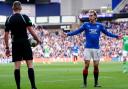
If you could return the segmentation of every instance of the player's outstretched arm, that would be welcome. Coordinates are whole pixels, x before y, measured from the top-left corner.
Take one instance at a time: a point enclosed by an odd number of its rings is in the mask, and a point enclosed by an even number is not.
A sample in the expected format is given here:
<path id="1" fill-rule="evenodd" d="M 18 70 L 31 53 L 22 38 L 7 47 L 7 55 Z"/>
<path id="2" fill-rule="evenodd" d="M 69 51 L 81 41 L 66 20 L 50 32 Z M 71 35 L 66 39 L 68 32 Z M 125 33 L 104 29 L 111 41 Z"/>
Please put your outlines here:
<path id="1" fill-rule="evenodd" d="M 119 36 L 114 34 L 107 31 L 103 25 L 101 25 L 101 31 L 106 35 L 110 37 L 117 38 L 118 40 Z"/>
<path id="2" fill-rule="evenodd" d="M 86 31 L 86 28 L 83 23 L 82 27 L 81 25 L 79 29 L 78 27 L 78 29 L 67 33 L 67 36 L 71 36 L 76 35 L 84 31 L 85 29 Z"/>

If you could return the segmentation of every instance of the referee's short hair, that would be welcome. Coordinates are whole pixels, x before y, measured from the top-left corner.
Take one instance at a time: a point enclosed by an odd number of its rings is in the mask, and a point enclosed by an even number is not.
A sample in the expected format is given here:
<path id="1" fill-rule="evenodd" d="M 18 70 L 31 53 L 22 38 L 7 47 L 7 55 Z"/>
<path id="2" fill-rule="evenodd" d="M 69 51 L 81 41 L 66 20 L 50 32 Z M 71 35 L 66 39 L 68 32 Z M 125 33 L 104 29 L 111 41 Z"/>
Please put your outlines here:
<path id="1" fill-rule="evenodd" d="M 14 1 L 13 4 L 12 8 L 14 11 L 21 10 L 22 10 L 21 2 L 19 1 Z"/>

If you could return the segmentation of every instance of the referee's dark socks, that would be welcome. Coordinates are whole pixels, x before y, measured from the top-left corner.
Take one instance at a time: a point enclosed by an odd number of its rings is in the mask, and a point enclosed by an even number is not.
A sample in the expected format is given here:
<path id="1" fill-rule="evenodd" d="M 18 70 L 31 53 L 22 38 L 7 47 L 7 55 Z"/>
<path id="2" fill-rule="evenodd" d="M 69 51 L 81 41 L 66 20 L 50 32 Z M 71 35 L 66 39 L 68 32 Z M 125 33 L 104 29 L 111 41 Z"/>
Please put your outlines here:
<path id="1" fill-rule="evenodd" d="M 85 87 L 87 84 L 87 79 L 88 73 L 88 69 L 83 69 L 83 80 Z"/>
<path id="2" fill-rule="evenodd" d="M 14 72 L 15 79 L 17 87 L 17 89 L 20 89 L 20 69 L 15 69 Z"/>
<path id="3" fill-rule="evenodd" d="M 98 82 L 99 70 L 96 66 L 94 69 L 94 73 L 93 71 L 94 75 L 95 86 L 96 85 L 98 84 Z"/>
<path id="4" fill-rule="evenodd" d="M 35 82 L 35 77 L 33 68 L 28 68 L 28 75 L 31 85 L 32 89 L 36 89 Z"/>

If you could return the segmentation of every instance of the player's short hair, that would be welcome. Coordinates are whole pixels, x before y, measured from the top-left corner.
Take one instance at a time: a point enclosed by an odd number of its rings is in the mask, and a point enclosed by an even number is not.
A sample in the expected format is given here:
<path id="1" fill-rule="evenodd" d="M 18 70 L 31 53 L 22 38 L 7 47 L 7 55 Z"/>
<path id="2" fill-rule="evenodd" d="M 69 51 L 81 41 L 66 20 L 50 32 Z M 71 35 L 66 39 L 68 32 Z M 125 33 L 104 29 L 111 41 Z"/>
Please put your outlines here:
<path id="1" fill-rule="evenodd" d="M 97 19 L 97 12 L 94 10 L 89 10 L 89 13 L 93 13 L 94 15 L 94 17 L 95 15 Z"/>
<path id="2" fill-rule="evenodd" d="M 21 2 L 19 1 L 14 1 L 13 4 L 12 8 L 14 11 L 21 10 L 22 10 Z"/>

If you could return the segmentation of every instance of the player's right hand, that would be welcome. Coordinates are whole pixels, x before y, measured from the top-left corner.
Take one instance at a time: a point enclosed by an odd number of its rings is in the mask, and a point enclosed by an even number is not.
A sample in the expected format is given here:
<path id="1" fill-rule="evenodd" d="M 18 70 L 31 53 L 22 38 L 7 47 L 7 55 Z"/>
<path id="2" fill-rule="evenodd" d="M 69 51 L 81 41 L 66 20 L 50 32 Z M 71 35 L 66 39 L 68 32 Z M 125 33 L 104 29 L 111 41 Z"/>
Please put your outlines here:
<path id="1" fill-rule="evenodd" d="M 65 34 L 63 31 L 62 37 L 66 38 L 68 36 L 66 32 Z"/>

